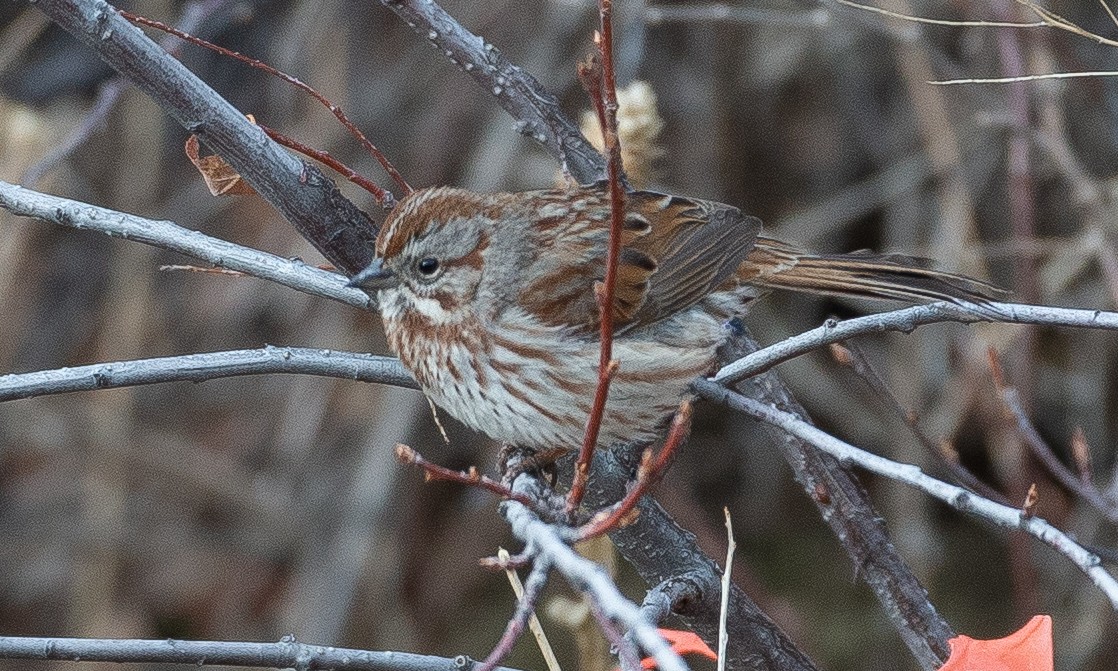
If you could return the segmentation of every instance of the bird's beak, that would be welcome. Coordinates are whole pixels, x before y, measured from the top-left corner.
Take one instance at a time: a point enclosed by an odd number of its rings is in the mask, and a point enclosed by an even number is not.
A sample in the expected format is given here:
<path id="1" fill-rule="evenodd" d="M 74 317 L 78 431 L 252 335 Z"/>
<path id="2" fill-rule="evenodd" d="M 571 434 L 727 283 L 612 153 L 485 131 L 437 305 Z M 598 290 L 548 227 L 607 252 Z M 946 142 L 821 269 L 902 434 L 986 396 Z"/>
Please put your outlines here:
<path id="1" fill-rule="evenodd" d="M 360 288 L 370 292 L 395 286 L 398 282 L 397 276 L 390 270 L 384 267 L 382 259 L 376 257 L 367 267 L 352 277 L 347 284 L 348 287 Z"/>

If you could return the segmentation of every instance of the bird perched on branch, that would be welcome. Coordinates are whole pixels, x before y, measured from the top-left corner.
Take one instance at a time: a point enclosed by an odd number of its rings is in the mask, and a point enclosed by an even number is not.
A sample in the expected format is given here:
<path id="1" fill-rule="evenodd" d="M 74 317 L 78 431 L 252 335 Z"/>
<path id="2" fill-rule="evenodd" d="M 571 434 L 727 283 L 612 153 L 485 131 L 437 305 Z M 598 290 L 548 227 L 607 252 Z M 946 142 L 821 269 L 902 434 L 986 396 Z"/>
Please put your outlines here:
<path id="1" fill-rule="evenodd" d="M 445 186 L 416 191 L 401 201 L 385 222 L 378 237 L 374 262 L 350 281 L 377 295 L 389 344 L 432 401 L 465 424 L 504 443 L 545 450 L 579 447 L 598 381 L 600 311 L 594 289 L 605 273 L 611 210 L 607 188 L 599 185 L 560 190 L 483 194 Z M 614 332 L 613 357 L 618 362 L 597 444 L 653 440 L 696 376 L 714 372 L 717 348 L 729 337 L 726 321 L 745 312 L 750 301 L 770 289 L 915 302 L 945 301 L 980 305 L 1004 293 L 983 281 L 931 269 L 924 258 L 863 253 L 814 255 L 760 234 L 761 222 L 731 206 L 704 200 L 640 191 L 627 193 L 612 318 Z"/>

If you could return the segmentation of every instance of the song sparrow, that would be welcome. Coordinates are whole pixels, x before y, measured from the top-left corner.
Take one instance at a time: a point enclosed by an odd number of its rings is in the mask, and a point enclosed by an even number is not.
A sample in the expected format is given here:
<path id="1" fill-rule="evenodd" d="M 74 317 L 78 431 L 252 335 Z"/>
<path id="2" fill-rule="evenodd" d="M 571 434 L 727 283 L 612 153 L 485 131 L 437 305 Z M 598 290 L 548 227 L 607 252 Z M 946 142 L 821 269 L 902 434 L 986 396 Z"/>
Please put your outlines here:
<path id="1" fill-rule="evenodd" d="M 350 283 L 376 292 L 389 344 L 432 401 L 459 420 L 501 442 L 537 449 L 576 448 L 581 442 L 598 378 L 599 312 L 592 286 L 604 276 L 610 209 L 608 193 L 601 185 L 567 190 L 485 194 L 445 187 L 418 190 L 403 200 L 387 218 L 376 242 L 377 259 Z M 615 333 L 613 356 L 620 363 L 610 391 L 598 444 L 653 440 L 694 377 L 714 371 L 717 347 L 730 335 L 725 324 L 762 291 L 771 288 L 919 302 L 935 300 L 982 303 L 1002 292 L 993 286 L 967 277 L 931 270 L 921 258 L 864 254 L 810 255 L 780 241 L 760 236 L 761 221 L 720 203 L 649 192 L 628 192 L 613 314 Z"/>

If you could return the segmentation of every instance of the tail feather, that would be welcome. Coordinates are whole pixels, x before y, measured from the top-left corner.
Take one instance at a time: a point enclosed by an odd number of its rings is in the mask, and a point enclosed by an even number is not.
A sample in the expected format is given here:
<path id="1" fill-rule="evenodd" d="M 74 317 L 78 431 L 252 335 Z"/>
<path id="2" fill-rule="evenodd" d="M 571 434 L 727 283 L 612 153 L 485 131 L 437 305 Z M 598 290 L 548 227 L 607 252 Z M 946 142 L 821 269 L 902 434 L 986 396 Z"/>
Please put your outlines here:
<path id="1" fill-rule="evenodd" d="M 918 302 L 950 301 L 956 303 L 984 303 L 1005 298 L 1009 293 L 993 285 L 966 276 L 934 270 L 927 259 L 897 255 L 879 255 L 864 253 L 817 255 L 807 254 L 785 243 L 760 236 L 741 268 L 740 275 L 745 282 L 763 287 L 821 294 Z"/>

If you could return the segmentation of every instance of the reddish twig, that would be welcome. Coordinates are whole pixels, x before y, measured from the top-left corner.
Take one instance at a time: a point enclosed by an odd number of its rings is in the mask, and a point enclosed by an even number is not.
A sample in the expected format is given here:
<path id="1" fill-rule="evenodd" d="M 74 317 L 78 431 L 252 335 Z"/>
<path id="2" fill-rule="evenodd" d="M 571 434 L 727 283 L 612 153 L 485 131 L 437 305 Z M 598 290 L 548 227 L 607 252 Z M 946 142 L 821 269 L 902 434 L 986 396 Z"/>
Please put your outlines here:
<path id="1" fill-rule="evenodd" d="M 350 181 L 372 194 L 376 201 L 387 209 L 394 206 L 395 200 L 393 195 L 372 181 L 353 170 L 327 152 L 310 147 L 263 124 L 256 123 L 264 132 L 275 141 L 280 144 L 326 165 Z"/>
<path id="2" fill-rule="evenodd" d="M 847 366 L 864 382 L 883 404 L 890 408 L 905 423 L 921 445 L 948 470 L 959 484 L 985 497 L 1006 505 L 1011 505 L 1008 499 L 999 492 L 982 481 L 959 462 L 958 453 L 948 444 L 939 444 L 924 432 L 920 425 L 917 413 L 904 407 L 900 401 L 870 363 L 862 349 L 851 340 L 843 344 L 833 343 L 830 346 L 832 357 L 841 364 Z"/>
<path id="3" fill-rule="evenodd" d="M 511 650 L 513 646 L 523 633 L 546 581 L 551 566 L 544 559 L 537 559 L 530 574 L 524 582 L 524 592 L 518 603 L 517 609 L 507 626 L 501 638 L 483 662 L 475 671 L 492 671 L 497 665 Z"/>
<path id="4" fill-rule="evenodd" d="M 211 43 L 158 21 L 124 11 L 118 10 L 121 15 L 130 22 L 152 28 L 173 35 L 190 43 L 216 52 L 220 54 L 240 61 L 254 68 L 261 70 L 286 82 L 307 93 L 329 110 L 342 125 L 349 131 L 383 168 L 406 196 L 413 191 L 411 187 L 388 159 L 347 116 L 339 107 L 306 83 L 263 62 L 240 53 Z M 377 200 L 386 208 L 390 208 L 394 203 Z"/>
<path id="5" fill-rule="evenodd" d="M 473 467 L 466 471 L 457 471 L 443 467 L 428 461 L 412 448 L 402 444 L 397 444 L 395 450 L 396 458 L 400 463 L 417 466 L 424 470 L 426 481 L 437 480 L 455 482 L 479 488 L 488 491 L 504 498 L 514 500 L 537 512 L 539 507 L 537 502 L 526 496 L 519 494 L 502 484 L 482 475 Z"/>
<path id="6" fill-rule="evenodd" d="M 689 431 L 692 412 L 692 402 L 684 399 L 674 417 L 663 446 L 654 461 L 650 456 L 650 452 L 646 452 L 639 467 L 636 480 L 623 499 L 612 507 L 601 511 L 578 530 L 578 540 L 585 540 L 608 533 L 630 521 L 640 500 L 654 484 L 660 480 L 679 446 L 685 441 Z"/>
<path id="7" fill-rule="evenodd" d="M 591 81 L 590 93 L 602 128 L 606 158 L 611 211 L 609 239 L 604 280 L 594 287 L 600 315 L 600 350 L 598 383 L 582 447 L 577 461 L 573 480 L 566 507 L 568 515 L 573 515 L 580 505 L 585 492 L 590 465 L 597 442 L 610 384 L 619 364 L 612 358 L 614 296 L 624 214 L 625 196 L 622 186 L 622 167 L 616 115 L 618 107 L 612 49 L 612 0 L 599 0 L 600 31 L 594 36 L 601 60 L 598 68 L 593 60 L 585 66 L 580 66 L 579 73 L 584 83 Z"/>
<path id="8" fill-rule="evenodd" d="M 1019 391 L 1007 383 L 999 360 L 995 351 L 991 347 L 988 351 L 989 364 L 996 388 L 1003 403 L 1014 418 L 1018 432 L 1031 453 L 1062 486 L 1088 503 L 1113 524 L 1118 524 L 1118 506 L 1108 500 L 1090 481 L 1085 481 L 1063 464 L 1032 423 L 1024 410 Z"/>

